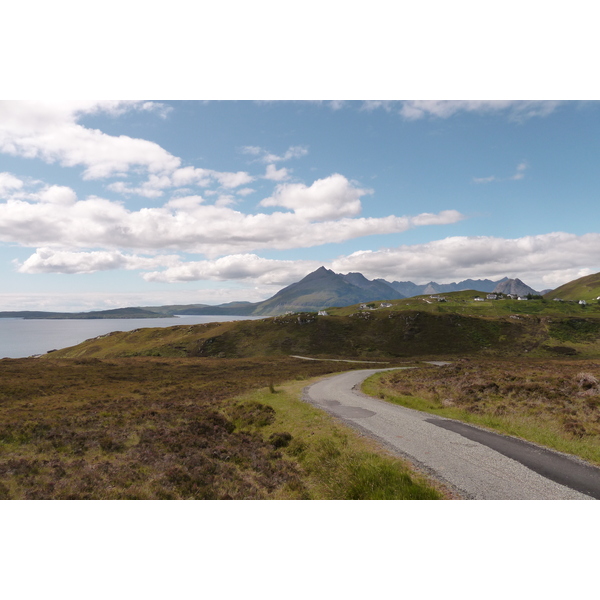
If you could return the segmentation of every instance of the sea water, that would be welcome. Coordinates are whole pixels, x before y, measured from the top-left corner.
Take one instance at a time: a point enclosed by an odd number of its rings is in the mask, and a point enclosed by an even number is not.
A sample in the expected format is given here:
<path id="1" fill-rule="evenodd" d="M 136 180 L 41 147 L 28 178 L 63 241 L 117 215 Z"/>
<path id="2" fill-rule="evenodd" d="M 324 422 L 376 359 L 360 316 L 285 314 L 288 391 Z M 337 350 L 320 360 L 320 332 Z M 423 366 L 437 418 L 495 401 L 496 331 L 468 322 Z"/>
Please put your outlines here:
<path id="1" fill-rule="evenodd" d="M 73 346 L 89 339 L 115 331 L 129 331 L 141 328 L 164 327 L 239 320 L 256 319 L 261 317 L 233 316 L 225 316 L 185 315 L 177 317 L 141 319 L 38 319 L 0 318 L 0 358 L 19 358 L 42 354 L 52 350 Z"/>

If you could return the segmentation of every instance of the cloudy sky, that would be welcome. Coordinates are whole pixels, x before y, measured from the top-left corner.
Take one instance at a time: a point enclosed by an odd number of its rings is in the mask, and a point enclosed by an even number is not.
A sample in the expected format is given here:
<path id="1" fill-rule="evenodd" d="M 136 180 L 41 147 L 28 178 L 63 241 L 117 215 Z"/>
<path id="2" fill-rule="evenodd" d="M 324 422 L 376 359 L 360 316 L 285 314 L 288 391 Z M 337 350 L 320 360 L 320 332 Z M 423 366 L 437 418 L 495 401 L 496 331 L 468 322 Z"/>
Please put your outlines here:
<path id="1" fill-rule="evenodd" d="M 598 225 L 600 102 L 563 101 L 55 101 L 1 101 L 0 106 L 0 242 L 1 308 L 97 308 L 127 305 L 264 299 L 322 265 L 342 273 L 357 271 L 372 279 L 449 282 L 469 278 L 519 277 L 538 291 L 600 270 L 600 233 Z"/>

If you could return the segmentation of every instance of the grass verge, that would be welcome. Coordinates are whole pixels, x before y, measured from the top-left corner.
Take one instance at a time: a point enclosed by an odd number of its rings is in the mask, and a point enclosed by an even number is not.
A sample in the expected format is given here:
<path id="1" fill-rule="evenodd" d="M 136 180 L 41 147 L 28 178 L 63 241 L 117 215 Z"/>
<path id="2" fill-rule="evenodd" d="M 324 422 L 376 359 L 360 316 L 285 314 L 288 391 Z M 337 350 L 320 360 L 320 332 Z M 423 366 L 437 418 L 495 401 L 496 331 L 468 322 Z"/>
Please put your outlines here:
<path id="1" fill-rule="evenodd" d="M 235 413 L 231 415 L 239 430 L 251 432 L 261 429 L 263 437 L 278 447 L 286 459 L 296 466 L 301 474 L 299 480 L 284 485 L 276 496 L 281 499 L 383 499 L 388 500 L 399 499 L 420 500 L 443 499 L 446 493 L 434 483 L 411 470 L 407 463 L 386 453 L 374 443 L 348 427 L 338 423 L 328 414 L 311 406 L 301 400 L 302 389 L 312 381 L 295 381 L 278 387 L 275 394 L 268 388 L 255 391 L 238 398 L 238 407 L 270 407 L 274 412 L 275 418 L 267 424 L 258 424 L 255 419 L 235 420 Z"/>

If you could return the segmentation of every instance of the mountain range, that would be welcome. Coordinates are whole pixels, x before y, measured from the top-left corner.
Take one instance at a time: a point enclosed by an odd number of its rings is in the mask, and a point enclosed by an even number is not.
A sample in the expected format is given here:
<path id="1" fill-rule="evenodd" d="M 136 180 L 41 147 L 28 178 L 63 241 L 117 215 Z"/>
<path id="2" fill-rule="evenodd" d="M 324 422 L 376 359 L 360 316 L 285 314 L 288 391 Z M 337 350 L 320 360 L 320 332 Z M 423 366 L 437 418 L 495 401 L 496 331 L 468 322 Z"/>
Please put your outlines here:
<path id="1" fill-rule="evenodd" d="M 248 315 L 263 316 L 276 315 L 291 311 L 313 311 L 335 306 L 346 306 L 359 303 L 377 301 L 400 299 L 425 294 L 438 294 L 471 289 L 480 292 L 500 292 L 500 287 L 519 291 L 504 293 L 516 293 L 520 295 L 537 292 L 519 280 L 504 278 L 497 281 L 486 279 L 469 279 L 456 283 L 440 284 L 434 282 L 418 285 L 409 281 L 401 282 L 397 281 L 389 282 L 383 279 L 369 280 L 360 273 L 337 274 L 323 266 L 298 281 L 284 288 L 267 300 L 256 303 L 246 303 L 238 302 L 212 306 L 195 305 L 188 307 L 181 307 L 177 314 L 230 315 Z M 145 309 L 152 310 L 152 306 Z M 163 309 L 172 307 L 159 307 Z"/>
<path id="2" fill-rule="evenodd" d="M 38 311 L 0 312 L 0 318 L 4 317 L 73 319 L 122 318 L 148 318 L 181 315 L 228 315 L 251 316 L 274 316 L 290 311 L 315 311 L 335 306 L 339 307 L 361 303 L 399 299 L 426 294 L 436 294 L 467 290 L 486 292 L 514 293 L 520 295 L 534 294 L 538 293 L 518 279 L 503 278 L 497 281 L 486 279 L 468 279 L 455 283 L 441 284 L 432 281 L 428 283 L 419 285 L 409 281 L 397 281 L 389 282 L 384 279 L 369 280 L 360 273 L 339 274 L 323 266 L 298 281 L 284 288 L 268 299 L 257 303 L 245 302 L 232 302 L 213 306 L 204 304 L 133 307 L 103 311 L 93 311 L 86 313 L 49 313 Z"/>

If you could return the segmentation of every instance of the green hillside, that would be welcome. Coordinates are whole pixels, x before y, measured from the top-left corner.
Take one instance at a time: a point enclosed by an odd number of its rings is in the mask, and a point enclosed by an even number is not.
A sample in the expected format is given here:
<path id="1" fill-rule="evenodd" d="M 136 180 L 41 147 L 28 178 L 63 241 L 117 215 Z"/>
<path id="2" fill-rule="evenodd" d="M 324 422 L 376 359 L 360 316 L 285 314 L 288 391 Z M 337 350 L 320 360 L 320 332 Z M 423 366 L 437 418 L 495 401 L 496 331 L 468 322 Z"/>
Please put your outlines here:
<path id="1" fill-rule="evenodd" d="M 585 300 L 587 302 L 595 302 L 600 295 L 600 273 L 595 274 L 583 277 L 570 282 L 546 294 L 545 298 L 551 299 L 556 298 L 573 301 Z"/>
<path id="2" fill-rule="evenodd" d="M 444 314 L 453 313 L 470 316 L 489 317 L 508 317 L 512 315 L 600 317 L 600 304 L 594 302 L 586 306 L 579 305 L 578 302 L 555 302 L 551 299 L 545 298 L 539 298 L 523 301 L 507 299 L 487 300 L 487 293 L 473 290 L 469 290 L 436 295 L 445 301 L 438 301 L 435 296 L 424 295 L 398 300 L 388 300 L 383 303 L 392 305 L 383 309 L 380 301 L 367 303 L 376 312 L 393 313 L 398 311 L 415 310 L 423 311 L 435 314 Z M 350 306 L 327 309 L 331 315 L 347 316 L 360 311 L 360 303 Z M 483 298 L 483 301 L 475 301 L 475 297 Z"/>
<path id="3" fill-rule="evenodd" d="M 600 316 L 544 316 L 523 313 L 500 316 L 485 316 L 426 310 L 359 310 L 347 315 L 318 316 L 314 313 L 299 313 L 258 320 L 143 329 L 131 332 L 117 332 L 88 341 L 73 347 L 53 352 L 50 356 L 70 358 L 93 357 L 102 358 L 136 356 L 239 358 L 244 357 L 297 355 L 313 357 L 383 359 L 454 355 L 549 356 L 579 354 L 587 357 L 600 355 Z"/>

